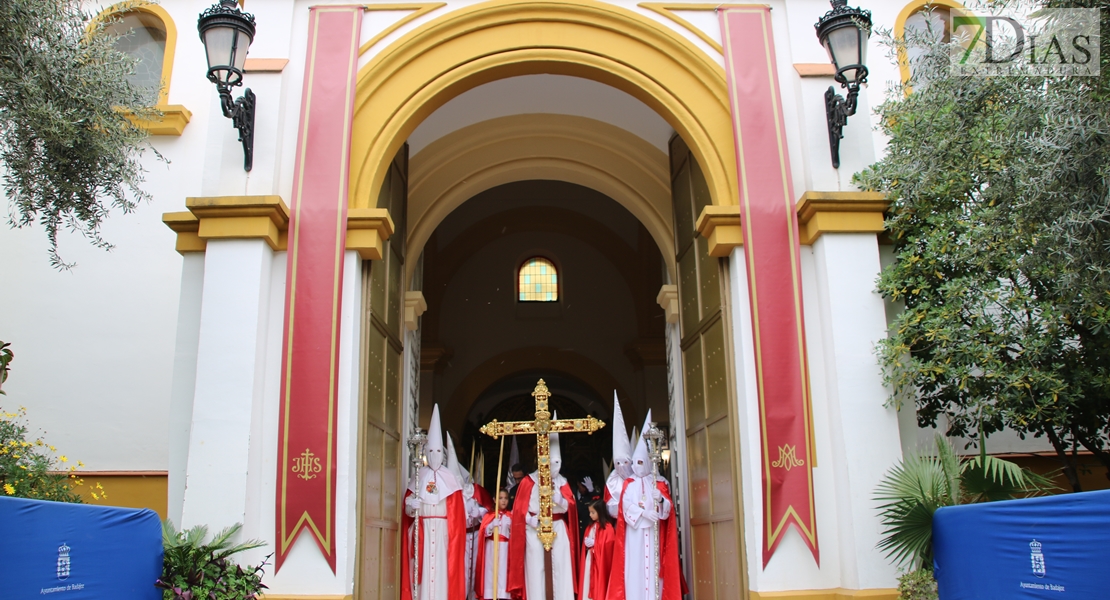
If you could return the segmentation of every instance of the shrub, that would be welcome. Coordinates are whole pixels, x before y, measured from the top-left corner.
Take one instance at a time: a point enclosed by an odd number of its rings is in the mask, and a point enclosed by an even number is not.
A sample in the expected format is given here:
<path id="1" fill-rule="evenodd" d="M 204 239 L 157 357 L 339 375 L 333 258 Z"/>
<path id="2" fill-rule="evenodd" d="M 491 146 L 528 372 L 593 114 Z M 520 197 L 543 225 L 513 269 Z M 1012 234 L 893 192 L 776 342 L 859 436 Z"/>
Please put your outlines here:
<path id="1" fill-rule="evenodd" d="M 924 569 L 919 569 L 914 571 L 908 572 L 899 577 L 899 584 L 898 588 L 900 600 L 939 600 L 937 584 L 931 571 Z"/>
<path id="2" fill-rule="evenodd" d="M 34 439 L 29 439 L 25 407 L 20 407 L 14 412 L 0 411 L 0 495 L 34 499 L 76 503 L 82 503 L 81 497 L 73 490 L 84 483 L 75 471 L 84 464 L 77 460 L 74 465 L 66 455 L 55 456 L 56 448 L 46 443 L 41 436 Z M 92 493 L 94 500 L 106 497 L 98 482 Z"/>
<path id="3" fill-rule="evenodd" d="M 206 526 L 201 525 L 179 532 L 168 518 L 163 524 L 164 563 L 162 576 L 154 585 L 163 590 L 163 600 L 256 600 L 266 587 L 262 582 L 264 568 L 268 563 L 269 555 L 260 565 L 243 567 L 230 558 L 233 554 L 266 545 L 262 542 L 253 539 L 233 546 L 230 540 L 241 528 L 240 523 L 219 531 L 210 542 L 204 543 L 208 531 Z"/>

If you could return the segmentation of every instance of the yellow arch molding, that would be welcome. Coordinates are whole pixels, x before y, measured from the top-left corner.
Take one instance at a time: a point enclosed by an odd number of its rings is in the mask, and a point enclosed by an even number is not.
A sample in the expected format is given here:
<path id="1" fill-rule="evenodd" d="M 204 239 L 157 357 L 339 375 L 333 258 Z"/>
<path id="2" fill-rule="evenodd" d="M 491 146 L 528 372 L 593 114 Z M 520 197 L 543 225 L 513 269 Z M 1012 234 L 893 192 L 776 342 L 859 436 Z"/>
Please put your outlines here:
<path id="1" fill-rule="evenodd" d="M 625 91 L 658 112 L 687 142 L 704 170 L 714 205 L 737 205 L 737 180 L 730 113 L 723 69 L 689 41 L 644 16 L 616 6 L 581 0 L 495 0 L 451 12 L 418 28 L 383 50 L 360 70 L 356 93 L 351 153 L 350 205 L 356 208 L 373 206 L 391 159 L 420 122 L 450 99 L 481 84 L 509 77 L 539 73 L 562 74 L 590 79 Z"/>
<path id="2" fill-rule="evenodd" d="M 692 3 L 688 4 L 660 2 L 642 2 L 637 6 L 656 13 L 672 21 L 688 30 L 719 53 L 723 54 L 723 46 L 699 28 L 673 11 L 715 11 L 735 5 Z"/>
<path id="3" fill-rule="evenodd" d="M 145 0 L 127 0 L 113 5 L 100 12 L 90 23 L 89 27 L 113 14 L 123 14 L 129 12 L 142 12 L 152 15 L 160 20 L 165 30 L 166 38 L 161 76 L 161 85 L 156 109 L 163 113 L 161 118 L 147 120 L 128 116 L 137 126 L 147 130 L 151 135 L 169 135 L 180 136 L 191 118 L 191 111 L 181 105 L 168 105 L 168 96 L 175 55 L 177 32 L 175 24 L 171 16 L 163 7 Z"/>
<path id="4" fill-rule="evenodd" d="M 967 7 L 954 0 L 911 0 L 900 12 L 896 18 L 894 28 L 894 35 L 896 40 L 904 40 L 905 26 L 908 18 L 917 12 L 928 7 L 942 7 L 954 10 L 965 11 Z M 908 82 L 911 74 L 907 55 L 904 47 L 898 47 L 897 52 L 897 60 L 902 83 Z"/>
<path id="5" fill-rule="evenodd" d="M 359 51 L 360 56 L 368 51 L 376 44 L 387 36 L 408 23 L 430 12 L 446 6 L 445 2 L 436 2 L 432 3 L 402 3 L 380 4 L 369 4 L 364 6 L 364 11 L 402 11 L 406 10 L 413 11 L 386 28 L 360 46 Z"/>
<path id="6" fill-rule="evenodd" d="M 501 184 L 532 179 L 555 179 L 590 187 L 613 198 L 641 221 L 654 239 L 674 276 L 674 252 L 668 160 L 665 154 L 639 137 L 615 126 L 585 117 L 553 114 L 526 114 L 496 118 L 460 129 L 437 140 L 412 157 L 410 164 L 408 213 L 409 221 L 408 242 L 410 255 L 417 256 L 440 222 L 457 207 L 476 194 Z M 417 261 L 406 264 L 406 282 L 411 277 Z"/>

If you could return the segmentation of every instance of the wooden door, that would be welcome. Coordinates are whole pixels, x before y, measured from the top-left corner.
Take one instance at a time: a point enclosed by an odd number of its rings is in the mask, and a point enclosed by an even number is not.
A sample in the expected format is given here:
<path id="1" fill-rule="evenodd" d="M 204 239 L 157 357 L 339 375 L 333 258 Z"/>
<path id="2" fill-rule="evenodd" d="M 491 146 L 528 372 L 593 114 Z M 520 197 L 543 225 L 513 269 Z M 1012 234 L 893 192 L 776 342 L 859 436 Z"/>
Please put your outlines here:
<path id="1" fill-rule="evenodd" d="M 683 371 L 688 476 L 690 488 L 686 502 L 691 521 L 692 571 L 691 594 L 697 600 L 746 598 L 746 575 L 742 549 L 742 523 L 739 498 L 739 442 L 729 336 L 731 331 L 723 301 L 726 296 L 722 279 L 722 260 L 709 256 L 706 239 L 695 234 L 695 223 L 703 208 L 712 202 L 702 170 L 681 138 L 675 135 L 670 144 L 673 203 L 679 286 L 681 344 Z"/>
<path id="2" fill-rule="evenodd" d="M 401 466 L 402 365 L 403 347 L 403 280 L 406 221 L 408 148 L 406 144 L 394 159 L 379 196 L 377 207 L 388 209 L 396 230 L 384 248 L 382 260 L 363 262 L 361 329 L 363 347 L 360 378 L 362 383 L 361 414 L 361 533 L 356 596 L 362 600 L 396 599 L 399 594 Z"/>

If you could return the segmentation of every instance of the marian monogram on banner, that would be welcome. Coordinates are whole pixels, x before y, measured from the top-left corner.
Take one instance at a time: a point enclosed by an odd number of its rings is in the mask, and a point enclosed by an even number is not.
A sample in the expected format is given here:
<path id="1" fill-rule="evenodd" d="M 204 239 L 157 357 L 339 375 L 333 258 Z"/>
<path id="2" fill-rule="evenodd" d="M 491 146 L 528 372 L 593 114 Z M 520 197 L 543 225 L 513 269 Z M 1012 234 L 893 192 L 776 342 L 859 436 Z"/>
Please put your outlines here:
<path id="1" fill-rule="evenodd" d="M 771 466 L 775 468 L 783 468 L 789 471 L 794 467 L 799 467 L 805 464 L 804 460 L 796 458 L 796 446 L 789 444 L 778 447 L 779 455 L 778 459 L 773 462 Z"/>
<path id="2" fill-rule="evenodd" d="M 294 465 L 292 471 L 298 477 L 305 480 L 310 480 L 315 478 L 322 469 L 319 458 L 312 453 L 310 449 L 306 448 L 299 457 L 294 458 Z"/>

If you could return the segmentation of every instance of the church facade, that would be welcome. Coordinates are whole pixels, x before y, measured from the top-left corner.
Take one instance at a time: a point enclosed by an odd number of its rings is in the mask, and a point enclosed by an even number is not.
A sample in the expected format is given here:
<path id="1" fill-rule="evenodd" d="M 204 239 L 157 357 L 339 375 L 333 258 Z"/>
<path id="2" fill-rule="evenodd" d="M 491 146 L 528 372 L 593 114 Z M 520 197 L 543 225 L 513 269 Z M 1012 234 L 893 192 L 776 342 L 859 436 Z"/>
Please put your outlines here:
<path id="1" fill-rule="evenodd" d="M 500 0 L 353 4 L 320 0 L 246 0 L 257 25 L 243 80 L 257 98 L 252 169 L 244 171 L 242 146 L 206 77 L 205 51 L 192 26 L 207 2 L 164 0 L 155 5 L 89 5 L 90 11 L 123 10 L 149 35 L 163 84 L 160 121 L 145 124 L 165 162 L 150 158 L 146 186 L 155 199 L 132 215 L 113 215 L 104 233 L 117 247 L 110 255 L 67 241 L 60 250 L 79 262 L 72 274 L 50 271 L 37 231 L 4 232 L 0 248 L 16 259 L 2 303 L 18 359 L 7 389 L 63 448 L 89 465 L 89 478 L 119 483 L 115 501 L 156 504 L 179 526 L 244 524 L 243 535 L 268 542 L 246 560 L 276 554 L 266 599 L 399 598 L 401 497 L 410 473 L 408 438 L 437 404 L 475 478 L 494 491 L 500 446 L 477 431 L 488 420 L 530 420 L 532 386 L 544 377 L 561 416 L 612 419 L 614 393 L 632 429 L 651 410 L 667 436 L 665 458 L 679 524 L 683 573 L 693 598 L 895 598 L 897 570 L 875 546 L 882 537 L 873 492 L 884 472 L 919 442 L 914 415 L 890 408 L 874 350 L 894 309 L 875 292 L 876 278 L 891 254 L 882 237 L 885 199 L 854 188 L 850 177 L 882 155 L 870 110 L 901 75 L 872 36 L 869 80 L 841 141 L 839 169 L 831 164 L 824 95 L 834 72 L 813 28 L 830 5 L 822 0 L 773 0 L 751 4 L 569 0 Z M 563 441 L 564 473 L 600 480 L 610 432 Z M 898 29 L 926 2 L 863 2 L 877 26 Z"/>

